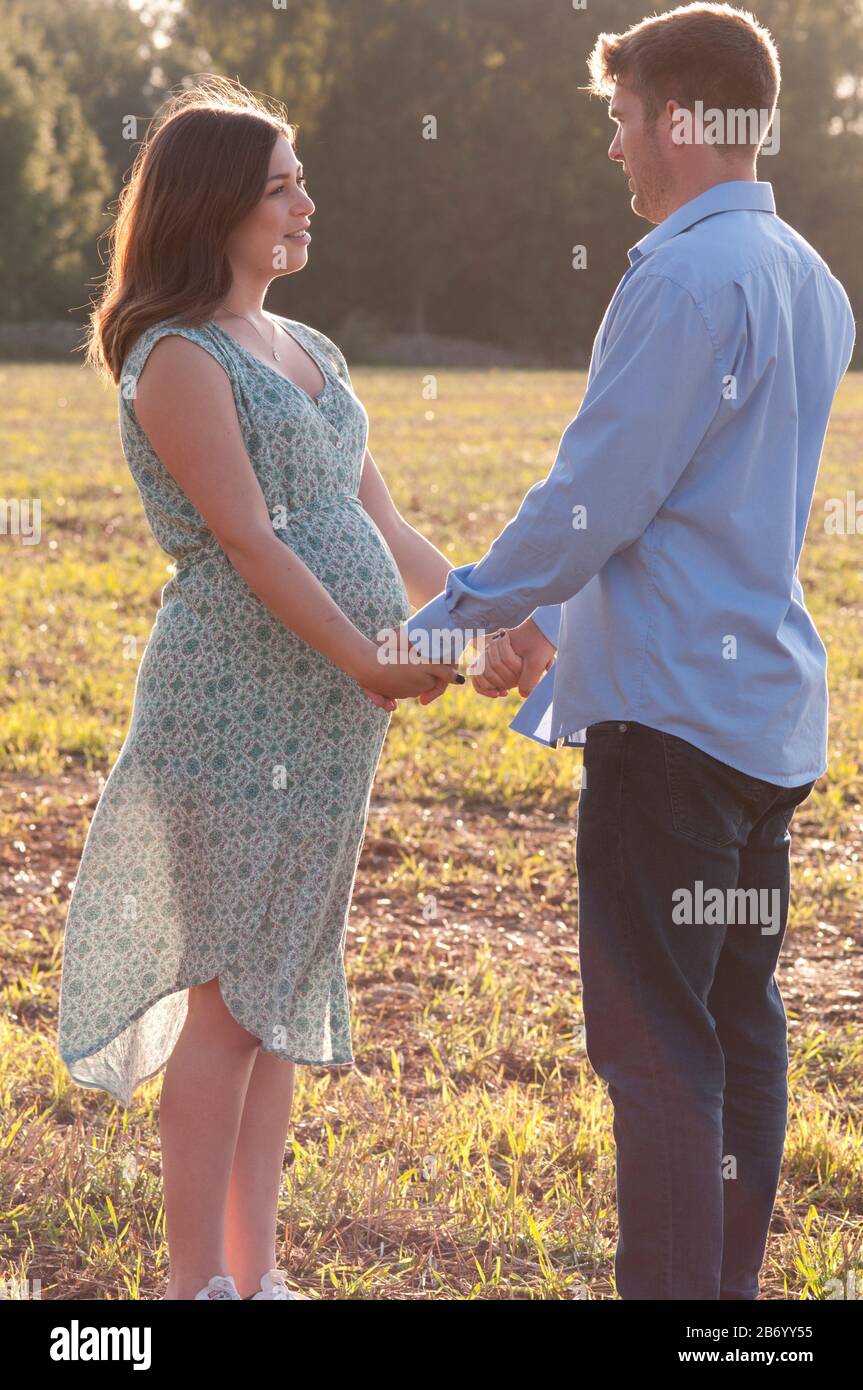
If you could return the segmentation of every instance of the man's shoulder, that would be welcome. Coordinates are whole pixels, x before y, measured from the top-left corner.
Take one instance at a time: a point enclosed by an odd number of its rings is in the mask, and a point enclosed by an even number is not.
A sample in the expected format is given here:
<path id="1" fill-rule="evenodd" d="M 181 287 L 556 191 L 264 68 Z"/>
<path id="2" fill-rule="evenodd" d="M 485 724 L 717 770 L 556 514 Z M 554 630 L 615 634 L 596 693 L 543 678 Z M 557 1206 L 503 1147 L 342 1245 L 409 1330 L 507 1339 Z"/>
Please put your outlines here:
<path id="1" fill-rule="evenodd" d="M 788 272 L 792 270 L 797 274 L 813 271 L 820 276 L 832 276 L 826 262 L 801 234 L 775 214 L 739 209 L 705 218 L 658 247 L 645 264 L 645 270 L 672 280 L 702 302 L 744 283 L 747 277 L 767 279 L 780 275 L 782 283 L 787 283 Z"/>

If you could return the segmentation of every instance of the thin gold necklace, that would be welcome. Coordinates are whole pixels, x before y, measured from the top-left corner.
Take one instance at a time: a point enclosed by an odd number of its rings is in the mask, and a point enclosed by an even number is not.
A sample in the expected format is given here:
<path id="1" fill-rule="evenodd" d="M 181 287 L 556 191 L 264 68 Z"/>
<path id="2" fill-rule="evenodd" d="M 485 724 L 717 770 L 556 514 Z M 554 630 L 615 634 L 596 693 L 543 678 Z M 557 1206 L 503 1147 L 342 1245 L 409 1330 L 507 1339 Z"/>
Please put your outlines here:
<path id="1" fill-rule="evenodd" d="M 251 319 L 244 315 L 239 314 L 226 308 L 226 306 L 222 306 L 223 311 L 228 313 L 235 317 L 239 317 L 250 323 L 255 330 L 266 344 L 264 336 Z M 273 320 L 273 331 L 272 340 L 269 345 L 273 358 L 277 361 L 281 361 L 281 355 L 272 344 L 275 342 L 276 330 L 276 324 Z"/>

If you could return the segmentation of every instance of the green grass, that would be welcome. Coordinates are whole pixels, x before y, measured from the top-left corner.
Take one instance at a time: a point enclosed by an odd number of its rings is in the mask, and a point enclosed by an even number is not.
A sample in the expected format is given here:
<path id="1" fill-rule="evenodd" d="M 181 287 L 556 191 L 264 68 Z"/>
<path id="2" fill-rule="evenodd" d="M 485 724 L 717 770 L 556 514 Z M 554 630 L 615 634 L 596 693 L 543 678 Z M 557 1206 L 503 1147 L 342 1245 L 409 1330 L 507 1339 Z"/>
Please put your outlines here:
<path id="1" fill-rule="evenodd" d="M 394 717 L 376 785 L 347 944 L 357 1068 L 344 1074 L 300 1066 L 281 1211 L 286 1265 L 307 1290 L 336 1298 L 613 1298 L 614 1166 L 610 1104 L 584 1053 L 577 952 L 574 834 L 580 759 L 571 749 L 552 752 L 506 731 L 519 701 L 485 701 L 460 688 L 428 708 L 403 703 Z M 42 539 L 35 547 L 0 536 L 4 675 L 0 701 L 2 904 L 0 922 L 0 1277 L 39 1277 L 45 1298 L 158 1298 L 167 1265 L 159 1178 L 158 1077 L 141 1087 L 129 1112 L 71 1082 L 54 1048 L 63 923 L 69 890 L 99 788 L 126 735 L 137 668 L 170 564 L 151 537 L 119 446 L 115 395 L 77 367 L 2 367 L 4 496 L 42 499 Z M 806 597 L 829 651 L 831 694 L 830 770 L 795 819 L 795 893 L 780 978 L 790 1022 L 792 1109 L 784 1171 L 764 1274 L 768 1298 L 824 1297 L 828 1279 L 862 1274 L 863 1165 L 860 923 L 863 918 L 863 572 L 860 538 L 824 534 L 824 501 L 863 487 L 863 377 L 853 375 L 837 396 L 801 569 Z M 424 400 L 419 370 L 356 369 L 353 382 L 371 417 L 371 449 L 402 511 L 457 563 L 479 558 L 532 484 L 550 468 L 561 432 L 580 404 L 585 375 L 559 372 L 439 372 L 437 401 Z"/>

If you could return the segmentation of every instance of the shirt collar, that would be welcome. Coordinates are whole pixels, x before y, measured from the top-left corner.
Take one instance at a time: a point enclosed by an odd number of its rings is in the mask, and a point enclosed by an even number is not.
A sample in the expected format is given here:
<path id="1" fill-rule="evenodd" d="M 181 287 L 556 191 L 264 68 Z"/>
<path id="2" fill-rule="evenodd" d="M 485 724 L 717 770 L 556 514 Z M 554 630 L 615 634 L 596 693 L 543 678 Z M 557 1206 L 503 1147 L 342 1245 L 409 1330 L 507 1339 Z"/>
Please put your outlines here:
<path id="1" fill-rule="evenodd" d="M 628 253 L 631 266 L 659 246 L 701 220 L 721 212 L 736 210 L 758 210 L 775 214 L 776 210 L 772 184 L 765 181 L 732 180 L 719 183 L 684 204 L 638 242 Z"/>

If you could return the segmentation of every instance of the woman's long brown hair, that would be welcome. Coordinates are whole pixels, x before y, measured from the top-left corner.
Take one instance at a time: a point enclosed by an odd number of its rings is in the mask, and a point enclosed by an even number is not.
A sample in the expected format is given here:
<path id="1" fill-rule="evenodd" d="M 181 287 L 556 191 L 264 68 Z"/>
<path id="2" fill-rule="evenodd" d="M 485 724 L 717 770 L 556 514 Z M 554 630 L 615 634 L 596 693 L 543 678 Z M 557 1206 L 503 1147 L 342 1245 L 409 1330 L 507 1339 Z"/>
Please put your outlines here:
<path id="1" fill-rule="evenodd" d="M 128 351 L 143 331 L 161 320 L 174 319 L 190 326 L 206 323 L 231 287 L 231 269 L 224 249 L 227 237 L 263 196 L 273 144 L 281 133 L 294 143 L 296 127 L 287 121 L 282 103 L 258 98 L 239 84 L 209 73 L 171 98 L 156 114 L 132 166 L 130 179 L 119 197 L 117 218 L 109 232 L 110 256 L 102 294 L 91 315 L 85 361 L 99 373 L 118 383 Z"/>

